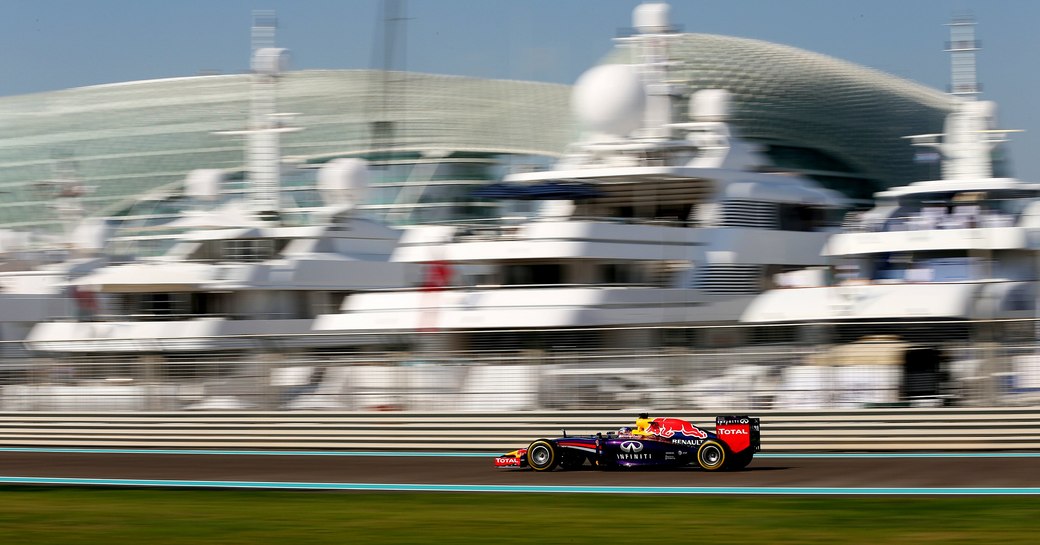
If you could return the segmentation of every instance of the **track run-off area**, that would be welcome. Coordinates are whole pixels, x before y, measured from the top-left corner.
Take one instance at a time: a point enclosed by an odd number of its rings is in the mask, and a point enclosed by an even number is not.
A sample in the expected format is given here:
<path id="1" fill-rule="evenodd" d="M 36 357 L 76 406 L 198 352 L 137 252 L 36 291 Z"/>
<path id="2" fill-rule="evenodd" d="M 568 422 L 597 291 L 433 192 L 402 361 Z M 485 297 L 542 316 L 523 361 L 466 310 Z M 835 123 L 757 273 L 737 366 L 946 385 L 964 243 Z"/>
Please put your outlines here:
<path id="1" fill-rule="evenodd" d="M 647 494 L 912 495 L 1040 495 L 1040 452 L 984 453 L 871 453 L 759 454 L 746 470 L 733 472 L 706 472 L 692 467 L 667 470 L 593 470 L 540 472 L 493 468 L 491 453 L 234 450 L 53 448 L 0 447 L 0 485 L 23 485 L 371 491 Z"/>

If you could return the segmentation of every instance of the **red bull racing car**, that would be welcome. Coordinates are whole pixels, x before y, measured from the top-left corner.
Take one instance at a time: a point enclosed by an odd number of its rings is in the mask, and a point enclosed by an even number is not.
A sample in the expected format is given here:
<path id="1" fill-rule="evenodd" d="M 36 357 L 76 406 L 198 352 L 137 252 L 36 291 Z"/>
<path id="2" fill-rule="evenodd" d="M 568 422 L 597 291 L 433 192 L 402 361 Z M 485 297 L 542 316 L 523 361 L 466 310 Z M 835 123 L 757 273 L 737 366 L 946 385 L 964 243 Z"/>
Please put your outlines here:
<path id="1" fill-rule="evenodd" d="M 562 437 L 552 439 L 542 438 L 534 441 L 525 449 L 519 449 L 495 458 L 495 466 L 502 468 L 529 468 L 536 471 L 550 471 L 556 469 L 576 469 L 588 463 L 597 468 L 631 467 L 676 467 L 695 464 L 706 471 L 742 469 L 750 463 L 755 453 L 760 450 L 760 419 L 746 416 L 718 416 L 714 433 L 703 430 L 688 421 L 676 418 L 650 418 L 644 413 L 637 419 L 635 428 L 623 427 L 617 431 L 584 436 L 568 436 L 565 431 Z"/>

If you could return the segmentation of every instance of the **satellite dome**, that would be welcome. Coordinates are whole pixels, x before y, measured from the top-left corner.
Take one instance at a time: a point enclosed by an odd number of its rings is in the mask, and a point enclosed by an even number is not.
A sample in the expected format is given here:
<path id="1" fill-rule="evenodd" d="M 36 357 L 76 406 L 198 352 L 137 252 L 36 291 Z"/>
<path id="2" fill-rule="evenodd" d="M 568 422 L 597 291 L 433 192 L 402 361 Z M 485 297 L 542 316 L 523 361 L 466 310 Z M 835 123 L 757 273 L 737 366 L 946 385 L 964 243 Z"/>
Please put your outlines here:
<path id="1" fill-rule="evenodd" d="M 261 74 L 272 76 L 280 74 L 288 69 L 289 61 L 289 50 L 282 48 L 277 48 L 269 47 L 259 49 L 254 53 L 252 61 L 252 67 L 253 71 Z"/>
<path id="2" fill-rule="evenodd" d="M 103 249 L 111 231 L 102 218 L 86 218 L 79 223 L 74 229 L 71 235 L 71 245 L 76 249 L 82 252 L 89 253 L 94 253 Z"/>
<path id="3" fill-rule="evenodd" d="M 633 26 L 641 33 L 645 34 L 664 33 L 672 30 L 669 21 L 670 7 L 667 3 L 653 2 L 649 2 L 638 5 L 633 11 Z"/>
<path id="4" fill-rule="evenodd" d="M 225 175 L 224 171 L 217 169 L 197 169 L 190 172 L 185 180 L 185 193 L 190 196 L 196 199 L 210 201 L 218 199 L 220 195 L 221 186 L 223 182 Z"/>
<path id="5" fill-rule="evenodd" d="M 319 191 L 327 204 L 353 207 L 363 202 L 366 197 L 369 184 L 369 174 L 366 161 L 355 158 L 340 158 L 327 163 L 320 168 L 317 178 Z"/>
<path id="6" fill-rule="evenodd" d="M 692 121 L 707 122 L 722 122 L 727 120 L 729 116 L 731 99 L 729 91 L 722 89 L 704 89 L 696 91 L 690 98 L 689 109 L 689 115 Z"/>
<path id="7" fill-rule="evenodd" d="M 595 133 L 617 136 L 625 136 L 642 126 L 646 97 L 646 93 L 640 76 L 634 66 L 625 64 L 608 64 L 597 66 L 587 71 L 578 79 L 572 92 L 571 107 L 580 124 L 585 130 Z"/>

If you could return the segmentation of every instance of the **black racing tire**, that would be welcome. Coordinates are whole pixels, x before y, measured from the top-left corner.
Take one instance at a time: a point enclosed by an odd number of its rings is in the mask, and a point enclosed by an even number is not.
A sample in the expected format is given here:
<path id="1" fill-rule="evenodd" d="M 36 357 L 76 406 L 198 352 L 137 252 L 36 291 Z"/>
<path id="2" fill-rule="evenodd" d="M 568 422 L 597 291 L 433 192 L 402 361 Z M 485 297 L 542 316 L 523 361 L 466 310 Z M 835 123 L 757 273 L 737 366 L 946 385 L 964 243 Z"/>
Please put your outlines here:
<path id="1" fill-rule="evenodd" d="M 707 471 L 717 471 L 723 468 L 726 464 L 727 453 L 724 445 L 717 441 L 713 440 L 706 440 L 699 446 L 696 457 L 698 465 L 703 469 Z"/>
<path id="2" fill-rule="evenodd" d="M 528 464 L 534 471 L 551 471 L 556 468 L 560 461 L 561 456 L 558 448 L 552 441 L 545 439 L 539 439 L 534 441 L 528 446 L 526 455 Z"/>
<path id="3" fill-rule="evenodd" d="M 729 460 L 726 466 L 726 470 L 741 470 L 747 467 L 753 459 L 754 451 L 750 448 L 742 452 L 730 455 Z"/>

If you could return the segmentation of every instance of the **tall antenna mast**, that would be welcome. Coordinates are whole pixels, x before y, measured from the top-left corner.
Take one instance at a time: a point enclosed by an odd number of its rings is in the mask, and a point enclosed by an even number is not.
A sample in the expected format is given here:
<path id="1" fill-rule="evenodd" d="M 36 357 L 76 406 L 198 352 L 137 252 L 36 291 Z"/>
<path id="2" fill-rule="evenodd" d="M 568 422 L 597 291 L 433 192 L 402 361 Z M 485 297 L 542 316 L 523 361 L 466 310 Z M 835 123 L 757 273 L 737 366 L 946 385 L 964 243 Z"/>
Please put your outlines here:
<path id="1" fill-rule="evenodd" d="M 276 81 L 284 67 L 282 62 L 285 51 L 274 48 L 277 20 L 273 11 L 256 11 L 252 31 L 252 84 L 251 115 L 249 126 L 247 160 L 251 190 L 250 196 L 256 212 L 265 220 L 269 216 L 276 216 L 280 205 L 279 190 L 280 164 L 280 145 L 278 133 L 272 130 L 276 127 Z"/>
<path id="2" fill-rule="evenodd" d="M 1020 131 L 996 129 L 996 106 L 993 102 L 977 100 L 980 90 L 976 75 L 976 61 L 975 54 L 981 44 L 975 39 L 975 21 L 970 17 L 958 16 L 950 24 L 950 39 L 945 50 L 951 54 L 951 81 L 950 94 L 960 99 L 946 119 L 943 133 L 911 136 L 914 145 L 931 147 L 938 150 L 942 157 L 942 178 L 947 179 L 984 179 L 994 177 L 993 149 L 1006 140 L 1006 133 Z"/>
<path id="3" fill-rule="evenodd" d="M 950 39 L 945 50 L 951 54 L 951 81 L 950 94 L 968 100 L 976 100 L 980 92 L 980 86 L 977 80 L 976 63 L 976 52 L 980 49 L 980 44 L 975 37 L 975 29 L 976 23 L 971 16 L 957 16 L 948 25 L 950 29 Z"/>
<path id="4" fill-rule="evenodd" d="M 251 105 L 250 118 L 246 129 L 237 131 L 221 131 L 217 134 L 246 136 L 246 156 L 250 206 L 260 220 L 275 220 L 279 219 L 280 199 L 279 182 L 281 171 L 280 134 L 299 130 L 298 128 L 285 126 L 285 118 L 291 114 L 278 114 L 276 106 L 277 82 L 288 65 L 288 50 L 274 47 L 277 22 L 274 11 L 253 11 L 251 72 Z"/>
<path id="5" fill-rule="evenodd" d="M 277 20 L 276 13 L 271 10 L 257 10 L 252 12 L 253 18 L 253 24 L 251 28 L 251 56 L 261 49 L 276 46 L 275 40 L 277 27 Z"/>
<path id="6" fill-rule="evenodd" d="M 394 77 L 404 78 L 403 74 L 395 74 L 395 72 L 404 70 L 403 59 L 400 67 L 397 60 L 405 58 L 405 32 L 397 26 L 403 26 L 407 19 L 404 15 L 404 0 L 385 0 L 381 3 L 382 33 L 381 58 L 378 62 L 380 70 L 380 86 L 377 94 L 379 103 L 375 120 L 370 123 L 370 150 L 388 150 L 394 148 L 395 128 L 391 113 L 392 101 L 396 101 L 396 107 L 403 111 L 403 93 L 395 93 Z M 377 51 L 373 50 L 373 64 L 376 64 Z"/>
<path id="7" fill-rule="evenodd" d="M 670 46 L 680 35 L 670 21 L 670 6 L 663 2 L 644 2 L 636 7 L 633 12 L 633 24 L 635 33 L 631 36 L 617 40 L 632 44 L 639 69 L 642 74 L 647 97 L 641 134 L 645 137 L 664 139 L 670 139 L 673 135 L 673 112 L 675 99 L 685 90 L 683 85 L 679 85 L 669 82 L 669 69 L 674 63 L 670 57 Z"/>

